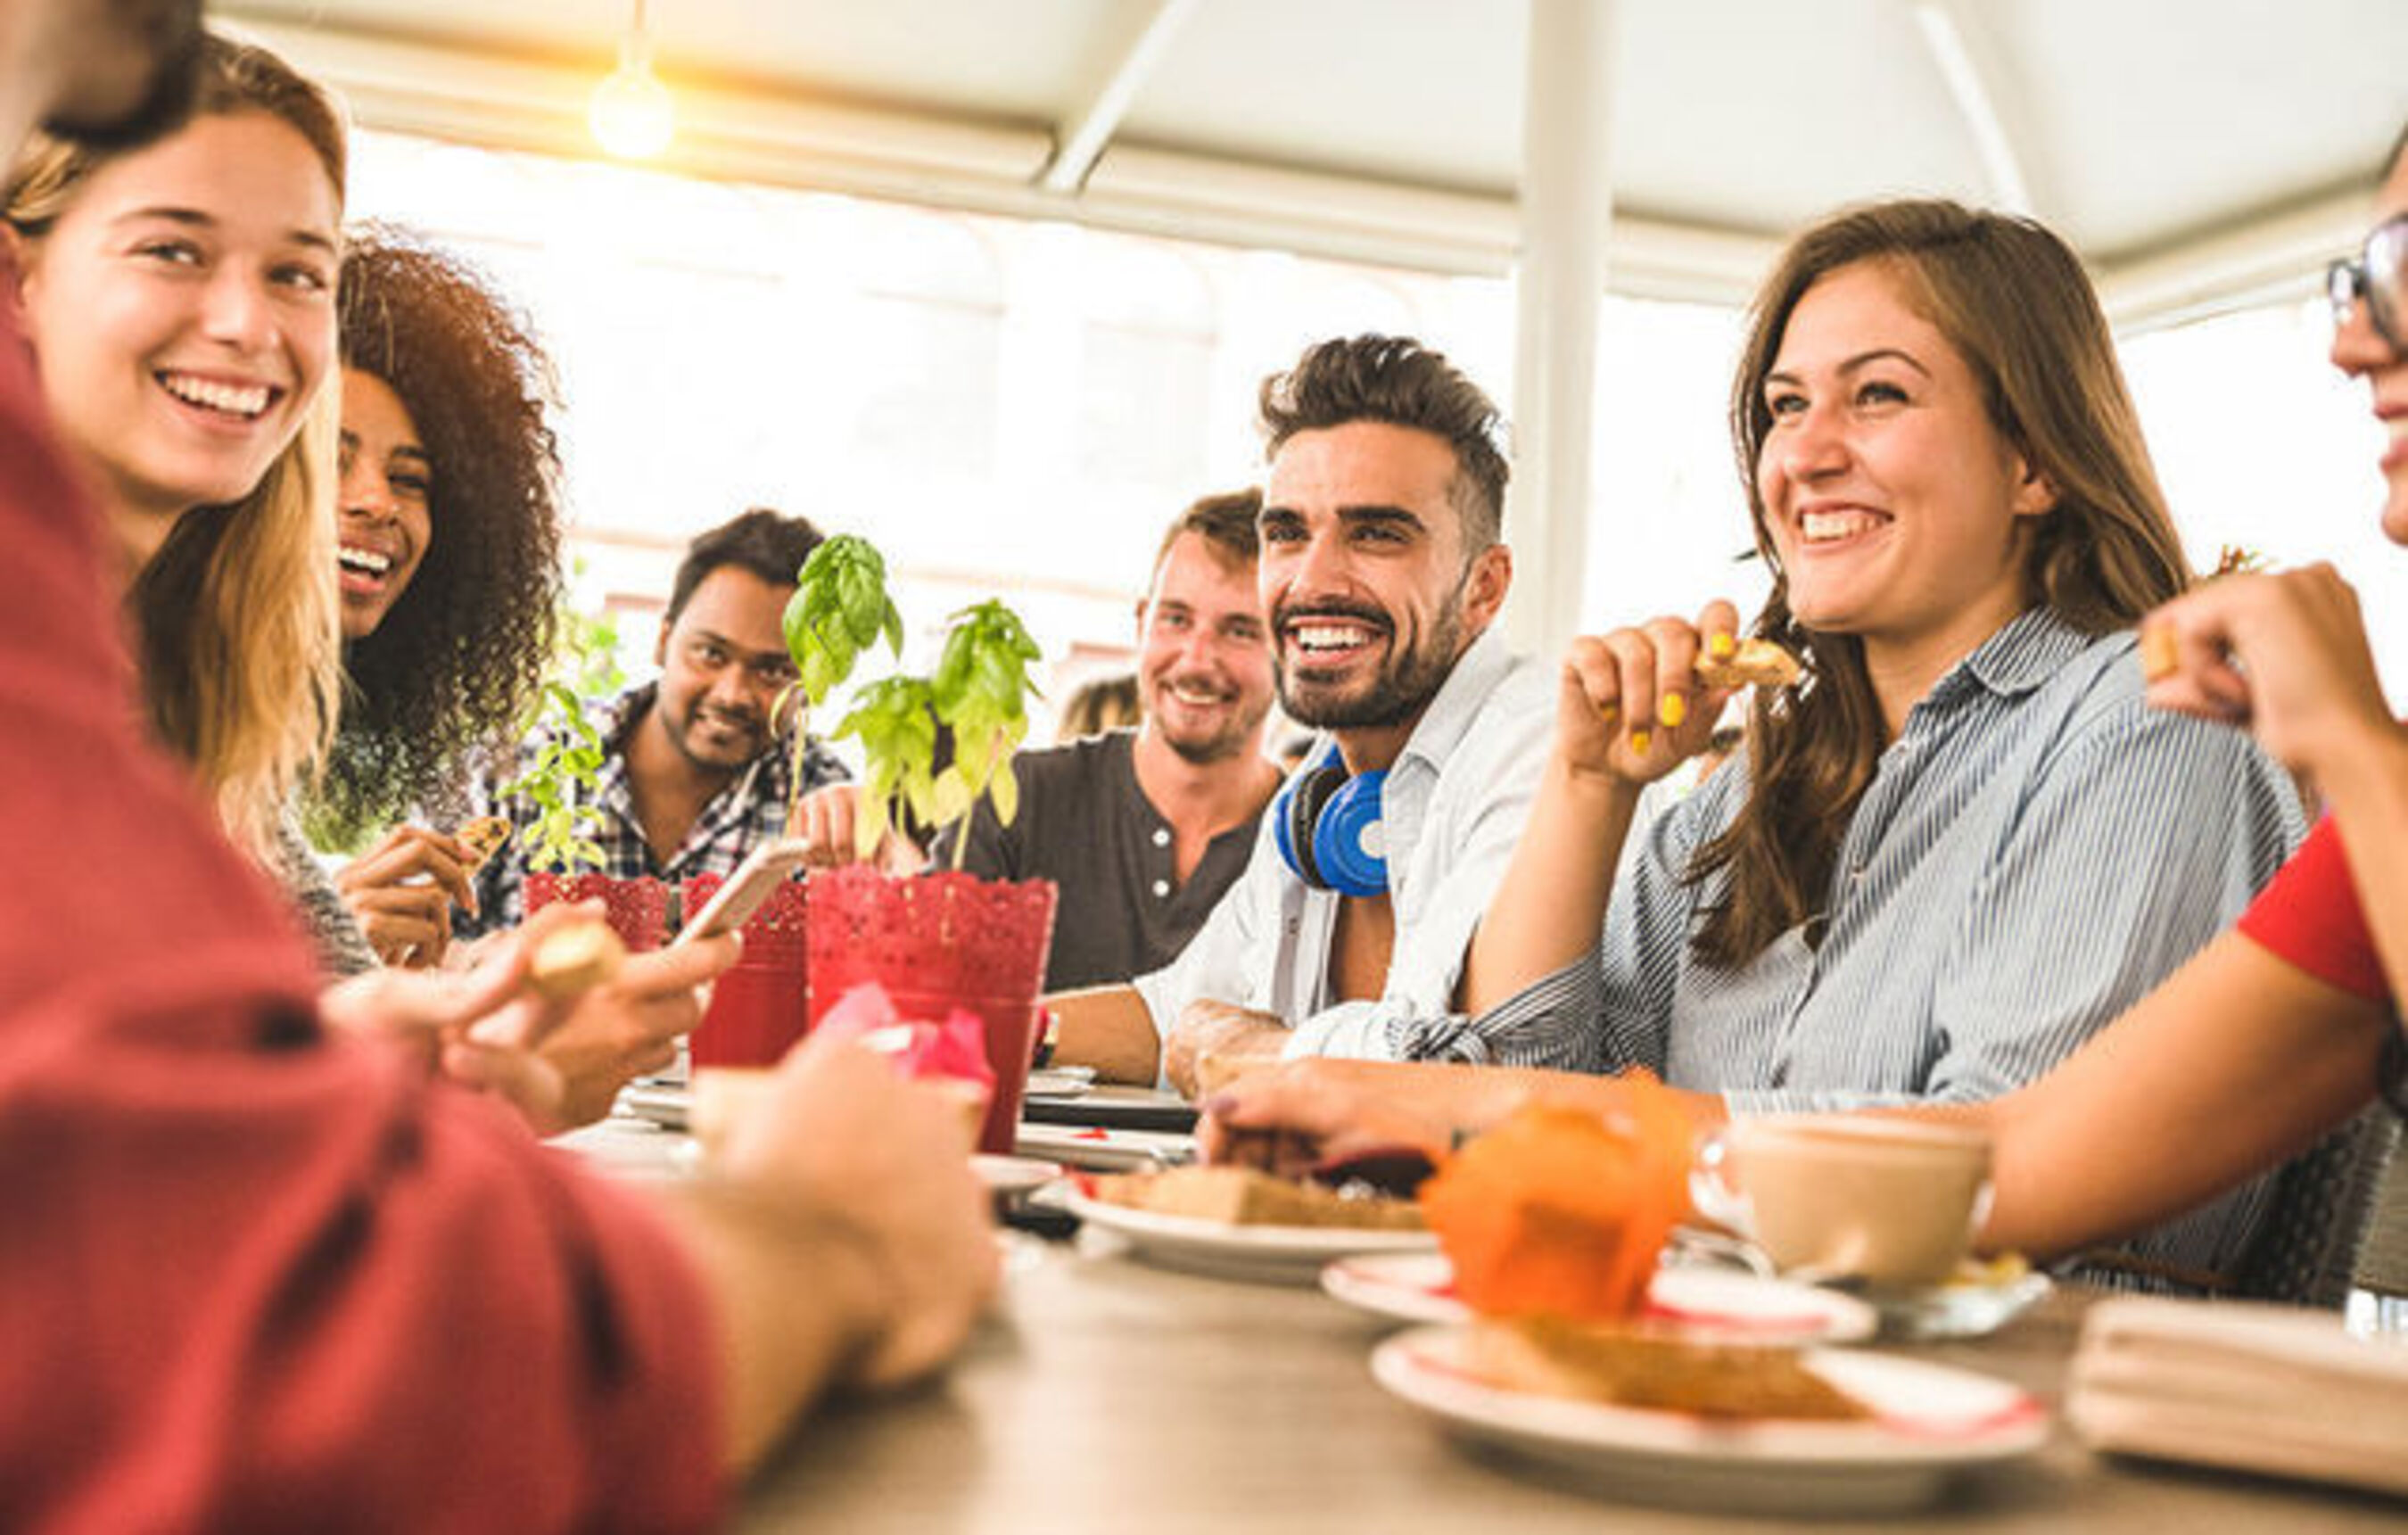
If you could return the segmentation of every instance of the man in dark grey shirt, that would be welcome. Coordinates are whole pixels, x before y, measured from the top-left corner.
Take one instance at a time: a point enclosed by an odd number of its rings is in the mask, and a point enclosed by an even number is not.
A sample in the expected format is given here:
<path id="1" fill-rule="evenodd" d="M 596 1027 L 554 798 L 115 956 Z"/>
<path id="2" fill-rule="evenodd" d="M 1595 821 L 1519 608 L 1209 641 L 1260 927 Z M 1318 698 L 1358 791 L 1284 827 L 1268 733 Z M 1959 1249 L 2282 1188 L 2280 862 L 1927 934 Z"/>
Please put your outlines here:
<path id="1" fill-rule="evenodd" d="M 1252 491 L 1200 499 L 1171 526 L 1158 553 L 1151 591 L 1138 611 L 1142 724 L 1015 756 L 1020 805 L 1012 825 L 1003 827 L 984 799 L 968 824 L 961 867 L 989 878 L 1054 880 L 1061 891 L 1045 983 L 1048 992 L 1126 981 L 1175 959 L 1247 864 L 1260 815 L 1280 781 L 1262 752 L 1264 726 L 1273 692 L 1270 652 L 1256 583 L 1258 494 Z M 953 833 L 948 831 L 931 851 L 934 868 L 952 865 Z"/>

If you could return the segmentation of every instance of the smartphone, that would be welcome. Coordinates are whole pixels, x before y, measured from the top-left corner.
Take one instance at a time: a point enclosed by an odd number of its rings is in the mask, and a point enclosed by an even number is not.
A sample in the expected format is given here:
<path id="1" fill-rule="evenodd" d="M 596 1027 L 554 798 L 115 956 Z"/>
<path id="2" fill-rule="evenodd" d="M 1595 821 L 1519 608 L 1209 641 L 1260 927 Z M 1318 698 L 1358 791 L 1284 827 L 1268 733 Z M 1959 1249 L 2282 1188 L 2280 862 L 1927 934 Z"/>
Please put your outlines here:
<path id="1" fill-rule="evenodd" d="M 738 929 L 782 882 L 806 862 L 808 843 L 801 838 L 779 838 L 755 846 L 698 912 L 690 915 L 673 942 L 713 937 Z"/>

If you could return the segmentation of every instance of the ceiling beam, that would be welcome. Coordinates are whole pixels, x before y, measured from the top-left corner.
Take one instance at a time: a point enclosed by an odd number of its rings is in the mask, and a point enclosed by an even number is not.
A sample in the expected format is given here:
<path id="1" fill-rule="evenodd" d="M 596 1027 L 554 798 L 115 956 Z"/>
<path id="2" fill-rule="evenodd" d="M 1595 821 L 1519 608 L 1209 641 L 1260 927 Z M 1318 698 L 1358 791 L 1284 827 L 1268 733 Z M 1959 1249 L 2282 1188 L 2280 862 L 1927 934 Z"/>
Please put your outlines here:
<path id="1" fill-rule="evenodd" d="M 1038 181 L 1046 192 L 1068 195 L 1079 192 L 1136 99 L 1143 84 L 1167 53 L 1179 29 L 1197 7 L 1201 0 L 1155 0 L 1149 13 L 1139 22 L 1099 81 L 1069 118 L 1058 149 Z"/>
<path id="2" fill-rule="evenodd" d="M 1501 276 L 1512 267 L 1522 234 L 1513 198 L 1111 141 L 1087 175 L 1081 195 L 1066 199 L 1036 184 L 1054 148 L 1043 129 L 812 101 L 801 95 L 679 87 L 681 136 L 657 167 L 674 174 L 847 194 L 1012 217 L 1060 219 L 1097 227 L 1461 275 Z M 591 71 L 492 55 L 470 47 L 396 41 L 339 27 L 243 21 L 237 25 L 342 93 L 362 126 L 498 149 L 588 159 L 599 157 L 583 124 Z M 2364 188 L 2336 187 L 2093 265 L 2107 310 L 2119 330 L 2143 329 L 2285 294 L 2308 295 L 2325 264 L 2364 232 Z M 1608 251 L 1612 291 L 1627 296 L 1736 305 L 1745 302 L 1781 247 L 1770 235 L 1658 217 L 1626 203 L 1616 208 Z"/>
<path id="3" fill-rule="evenodd" d="M 2363 237 L 2369 200 L 2363 185 L 2348 185 L 2312 199 L 2258 212 L 2244 220 L 2192 235 L 2160 250 L 2112 263 L 2096 273 L 2103 308 L 2119 333 L 2147 330 L 2262 303 L 2307 298 L 2321 292 L 2325 267 Z"/>
<path id="4" fill-rule="evenodd" d="M 1910 0 L 1923 40 L 1973 138 L 1988 181 L 1993 204 L 2007 210 L 2034 217 L 2043 216 L 2027 158 L 2019 145 L 2028 139 L 2021 99 L 2013 89 L 2006 59 L 1992 39 L 1974 6 L 1964 0 Z"/>

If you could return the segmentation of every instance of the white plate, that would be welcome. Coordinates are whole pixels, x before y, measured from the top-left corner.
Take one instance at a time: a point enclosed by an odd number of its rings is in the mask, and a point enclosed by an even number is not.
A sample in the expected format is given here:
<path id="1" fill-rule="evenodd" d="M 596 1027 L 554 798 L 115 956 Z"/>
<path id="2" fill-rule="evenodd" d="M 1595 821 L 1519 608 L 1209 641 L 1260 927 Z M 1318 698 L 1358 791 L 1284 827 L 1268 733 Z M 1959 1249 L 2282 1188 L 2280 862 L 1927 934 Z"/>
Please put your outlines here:
<path id="1" fill-rule="evenodd" d="M 1062 1177 L 1065 1170 L 1059 1163 L 1034 1158 L 978 1153 L 970 1156 L 971 1169 L 992 1195 L 1005 1197 L 1027 1194 Z"/>
<path id="2" fill-rule="evenodd" d="M 1350 1254 L 1426 1251 L 1435 1247 L 1435 1235 L 1426 1231 L 1243 1225 L 1137 1210 L 1089 1198 L 1074 1189 L 1062 1202 L 1090 1227 L 1111 1232 L 1125 1241 L 1135 1255 L 1164 1267 L 1259 1283 L 1310 1284 L 1332 1259 Z"/>
<path id="3" fill-rule="evenodd" d="M 1880 1414 L 1864 1422 L 1733 1421 L 1554 1398 L 1489 1384 L 1469 1369 L 1467 1327 L 1417 1327 L 1380 1343 L 1371 1356 L 1374 1375 L 1384 1387 L 1469 1440 L 1498 1447 L 1584 1487 L 1625 1499 L 1776 1516 L 1895 1513 L 1924 1506 L 1940 1496 L 1956 1469 L 2026 1456 L 2046 1442 L 2051 1423 L 2040 1402 L 2007 1382 L 1928 1363 L 1854 1351 L 1819 1349 L 1803 1356 L 1808 1367 Z"/>
<path id="4" fill-rule="evenodd" d="M 1195 1141 L 1193 1136 L 1161 1131 L 1127 1130 L 1024 1122 L 1017 1128 L 1014 1151 L 1019 1156 L 1047 1159 L 1082 1169 L 1107 1171 L 1151 1170 L 1184 1163 L 1195 1158 Z"/>
<path id="5" fill-rule="evenodd" d="M 1873 1308 L 1856 1298 L 1809 1285 L 1723 1270 L 1672 1268 L 1659 1270 L 1652 1280 L 1644 1321 L 1697 1339 L 1799 1345 L 1859 1341 L 1874 1335 L 1878 1319 Z M 1407 1321 L 1441 1324 L 1469 1321 L 1471 1313 L 1454 1294 L 1452 1267 L 1442 1253 L 1358 1255 L 1336 1260 L 1322 1271 L 1321 1284 L 1331 1296 L 1365 1310 Z"/>
<path id="6" fill-rule="evenodd" d="M 1033 1097 L 1071 1097 L 1084 1095 L 1094 1083 L 1095 1069 L 1082 1065 L 1031 1069 L 1026 1082 L 1024 1095 Z"/>

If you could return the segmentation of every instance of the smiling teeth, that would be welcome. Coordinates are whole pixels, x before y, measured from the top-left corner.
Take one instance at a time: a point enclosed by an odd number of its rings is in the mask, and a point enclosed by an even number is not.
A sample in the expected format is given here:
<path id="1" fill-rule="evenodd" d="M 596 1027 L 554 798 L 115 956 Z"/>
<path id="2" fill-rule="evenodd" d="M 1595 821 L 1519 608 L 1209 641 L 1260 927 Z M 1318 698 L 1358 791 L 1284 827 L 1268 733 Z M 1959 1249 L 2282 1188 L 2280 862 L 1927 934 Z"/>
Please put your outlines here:
<path id="1" fill-rule="evenodd" d="M 1850 509 L 1836 511 L 1813 511 L 1802 514 L 1800 521 L 1801 530 L 1806 542 L 1813 543 L 1839 540 L 1872 529 L 1881 522 L 1874 514 L 1862 510 Z"/>
<path id="2" fill-rule="evenodd" d="M 1359 628 L 1320 625 L 1306 626 L 1300 625 L 1291 632 L 1298 647 L 1310 650 L 1347 648 L 1368 640 L 1369 633 Z"/>
<path id="3" fill-rule="evenodd" d="M 338 551 L 339 561 L 344 567 L 377 575 L 383 575 L 391 569 L 392 560 L 387 556 L 365 550 L 344 547 Z"/>
<path id="4" fill-rule="evenodd" d="M 169 393 L 183 400 L 226 413 L 254 419 L 265 410 L 273 393 L 268 385 L 243 386 L 224 384 L 177 375 L 163 375 L 161 381 Z"/>

